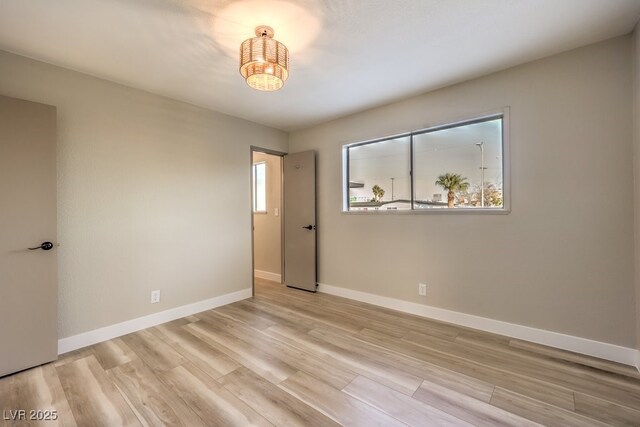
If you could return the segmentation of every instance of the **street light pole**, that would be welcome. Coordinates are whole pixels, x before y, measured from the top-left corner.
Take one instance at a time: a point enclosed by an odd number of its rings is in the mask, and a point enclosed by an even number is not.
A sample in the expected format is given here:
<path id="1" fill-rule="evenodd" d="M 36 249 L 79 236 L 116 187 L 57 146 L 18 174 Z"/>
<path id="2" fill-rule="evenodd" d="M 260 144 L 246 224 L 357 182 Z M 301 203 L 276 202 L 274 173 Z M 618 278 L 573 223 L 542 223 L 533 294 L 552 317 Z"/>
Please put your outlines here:
<path id="1" fill-rule="evenodd" d="M 394 198 L 394 182 L 395 178 L 391 177 L 393 178 L 389 178 L 391 179 L 391 199 L 393 202 Z"/>
<path id="2" fill-rule="evenodd" d="M 484 180 L 485 182 L 484 175 L 485 170 L 484 163 L 484 142 L 476 143 L 476 145 L 480 148 L 481 156 L 481 167 L 480 165 L 481 173 L 481 207 L 484 207 Z"/>

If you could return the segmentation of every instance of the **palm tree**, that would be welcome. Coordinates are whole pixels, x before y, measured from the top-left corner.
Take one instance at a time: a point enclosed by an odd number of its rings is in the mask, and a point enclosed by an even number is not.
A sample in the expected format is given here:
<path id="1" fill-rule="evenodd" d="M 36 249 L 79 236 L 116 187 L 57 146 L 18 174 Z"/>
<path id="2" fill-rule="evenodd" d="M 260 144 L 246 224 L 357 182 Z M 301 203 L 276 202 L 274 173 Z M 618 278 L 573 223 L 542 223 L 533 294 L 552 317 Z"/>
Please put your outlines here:
<path id="1" fill-rule="evenodd" d="M 373 200 L 372 201 L 376 202 L 380 202 L 385 193 L 385 190 L 380 187 L 377 184 L 372 187 L 372 192 L 374 196 Z"/>
<path id="2" fill-rule="evenodd" d="M 439 176 L 435 182 L 435 184 L 442 187 L 443 189 L 448 191 L 448 207 L 453 208 L 454 206 L 455 192 L 460 191 L 466 191 L 469 187 L 469 183 L 466 177 L 463 177 L 459 174 L 451 173 L 446 173 Z"/>

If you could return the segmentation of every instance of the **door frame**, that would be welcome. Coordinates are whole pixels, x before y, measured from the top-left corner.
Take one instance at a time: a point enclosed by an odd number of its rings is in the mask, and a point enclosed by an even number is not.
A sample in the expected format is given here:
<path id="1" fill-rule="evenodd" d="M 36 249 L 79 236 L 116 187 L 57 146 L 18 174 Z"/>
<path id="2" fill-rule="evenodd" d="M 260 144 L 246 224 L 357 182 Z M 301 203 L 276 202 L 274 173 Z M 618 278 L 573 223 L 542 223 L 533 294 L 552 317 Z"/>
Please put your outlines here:
<path id="1" fill-rule="evenodd" d="M 250 181 L 249 195 L 251 201 L 250 205 L 251 225 L 251 272 L 252 296 L 255 296 L 255 260 L 254 223 L 253 200 L 253 156 L 255 152 L 276 156 L 283 158 L 287 153 L 275 150 L 252 145 L 250 147 L 250 165 L 249 169 Z M 283 167 L 284 161 L 280 161 L 280 177 L 281 205 L 279 208 L 279 212 L 281 227 L 281 283 L 284 283 L 284 208 L 284 178 Z"/>

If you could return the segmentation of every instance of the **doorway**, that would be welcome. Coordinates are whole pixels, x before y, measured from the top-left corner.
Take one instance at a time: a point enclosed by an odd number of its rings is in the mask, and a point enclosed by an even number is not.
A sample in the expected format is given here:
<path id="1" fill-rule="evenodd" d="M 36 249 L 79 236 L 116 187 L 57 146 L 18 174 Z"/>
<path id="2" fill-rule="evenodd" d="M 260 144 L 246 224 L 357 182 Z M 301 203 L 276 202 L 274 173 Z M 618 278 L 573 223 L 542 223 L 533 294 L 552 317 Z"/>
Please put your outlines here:
<path id="1" fill-rule="evenodd" d="M 255 296 L 256 279 L 283 284 L 284 267 L 283 236 L 283 157 L 286 154 L 256 147 L 252 147 L 251 152 L 252 241 L 253 273 L 253 292 Z"/>

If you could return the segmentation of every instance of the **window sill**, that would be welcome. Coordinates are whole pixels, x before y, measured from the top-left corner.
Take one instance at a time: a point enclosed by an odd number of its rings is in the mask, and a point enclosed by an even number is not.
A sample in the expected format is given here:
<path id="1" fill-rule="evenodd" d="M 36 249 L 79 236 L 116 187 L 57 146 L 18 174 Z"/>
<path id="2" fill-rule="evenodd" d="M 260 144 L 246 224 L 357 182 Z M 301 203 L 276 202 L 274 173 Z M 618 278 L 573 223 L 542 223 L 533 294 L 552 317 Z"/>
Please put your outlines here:
<path id="1" fill-rule="evenodd" d="M 348 215 L 506 215 L 511 213 L 511 210 L 506 208 L 498 209 L 485 209 L 479 208 L 471 209 L 449 208 L 444 208 L 442 209 L 416 210 L 379 210 L 357 211 L 348 211 L 342 210 L 340 213 Z"/>
<path id="2" fill-rule="evenodd" d="M 269 213 L 266 211 L 254 211 L 253 214 L 265 215 Z"/>

